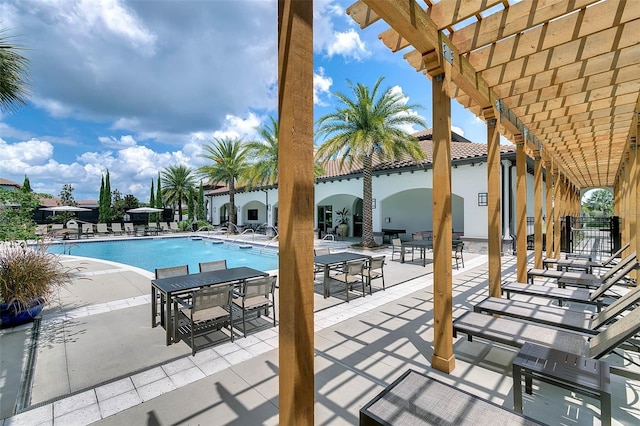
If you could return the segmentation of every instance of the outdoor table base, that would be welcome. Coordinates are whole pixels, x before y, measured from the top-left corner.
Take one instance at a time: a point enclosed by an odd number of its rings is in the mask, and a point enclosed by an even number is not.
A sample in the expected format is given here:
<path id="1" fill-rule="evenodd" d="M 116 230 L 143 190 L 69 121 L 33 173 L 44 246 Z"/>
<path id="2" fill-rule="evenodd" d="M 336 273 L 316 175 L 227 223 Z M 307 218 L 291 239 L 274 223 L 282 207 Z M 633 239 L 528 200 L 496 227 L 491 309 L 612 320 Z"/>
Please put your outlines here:
<path id="1" fill-rule="evenodd" d="M 527 394 L 532 394 L 532 382 L 533 378 L 556 386 L 599 399 L 601 404 L 601 424 L 606 425 L 611 425 L 611 404 L 610 369 L 606 362 L 572 354 L 566 352 L 529 343 L 525 343 L 517 355 L 513 362 L 514 400 L 514 410 L 522 414 L 522 398 L 521 377 L 525 377 L 525 390 Z"/>

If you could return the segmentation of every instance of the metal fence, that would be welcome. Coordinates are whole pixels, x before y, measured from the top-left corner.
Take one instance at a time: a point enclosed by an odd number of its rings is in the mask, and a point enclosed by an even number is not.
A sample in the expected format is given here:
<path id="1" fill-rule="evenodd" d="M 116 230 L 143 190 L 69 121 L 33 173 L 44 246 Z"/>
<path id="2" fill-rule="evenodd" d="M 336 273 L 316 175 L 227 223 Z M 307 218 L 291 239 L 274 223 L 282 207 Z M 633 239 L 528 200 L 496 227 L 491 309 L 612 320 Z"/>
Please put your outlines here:
<path id="1" fill-rule="evenodd" d="M 620 225 L 621 219 L 617 216 L 595 217 L 579 216 L 577 217 L 567 216 L 561 218 L 560 229 L 561 236 L 560 241 L 560 251 L 567 253 L 575 253 L 591 255 L 593 259 L 610 255 L 619 249 L 621 245 Z M 530 251 L 534 249 L 534 217 L 527 217 L 527 247 Z M 543 217 L 543 250 L 546 250 L 546 223 Z M 549 242 L 553 245 L 553 240 Z"/>

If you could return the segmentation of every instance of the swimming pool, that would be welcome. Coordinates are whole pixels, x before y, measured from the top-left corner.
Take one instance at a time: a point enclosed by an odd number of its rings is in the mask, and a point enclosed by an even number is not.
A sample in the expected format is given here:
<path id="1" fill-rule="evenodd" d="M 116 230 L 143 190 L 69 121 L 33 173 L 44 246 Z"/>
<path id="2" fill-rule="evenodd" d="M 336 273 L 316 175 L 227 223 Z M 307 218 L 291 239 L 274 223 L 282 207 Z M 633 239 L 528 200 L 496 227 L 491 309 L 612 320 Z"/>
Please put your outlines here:
<path id="1" fill-rule="evenodd" d="M 190 238 L 158 238 L 156 239 L 142 239 L 75 243 L 69 244 L 52 245 L 48 251 L 60 254 L 68 254 L 117 262 L 134 266 L 153 272 L 158 268 L 189 264 L 189 272 L 197 272 L 199 262 L 226 259 L 228 267 L 247 266 L 264 271 L 274 270 L 278 268 L 278 259 L 276 251 L 267 249 L 260 252 L 260 248 L 242 248 L 238 245 L 226 243 L 222 244 L 218 241 L 208 239 L 194 240 Z"/>

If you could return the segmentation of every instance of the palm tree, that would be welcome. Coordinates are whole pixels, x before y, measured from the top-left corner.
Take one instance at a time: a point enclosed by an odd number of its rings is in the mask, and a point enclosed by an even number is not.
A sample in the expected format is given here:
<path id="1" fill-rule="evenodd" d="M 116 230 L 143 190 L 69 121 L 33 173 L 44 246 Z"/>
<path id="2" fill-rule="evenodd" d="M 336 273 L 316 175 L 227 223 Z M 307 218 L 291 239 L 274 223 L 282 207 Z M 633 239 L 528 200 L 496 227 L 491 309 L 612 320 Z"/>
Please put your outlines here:
<path id="1" fill-rule="evenodd" d="M 244 180 L 249 166 L 247 162 L 248 152 L 246 147 L 239 139 L 223 138 L 214 138 L 212 143 L 203 147 L 207 153 L 200 156 L 209 160 L 213 163 L 199 167 L 197 171 L 212 182 L 222 182 L 226 183 L 229 189 L 229 222 L 236 224 L 235 193 L 236 184 Z"/>
<path id="2" fill-rule="evenodd" d="M 342 104 L 336 111 L 320 118 L 317 122 L 318 128 L 316 134 L 328 138 L 316 151 L 316 161 L 325 165 L 333 159 L 338 159 L 341 169 L 345 163 L 351 168 L 354 164 L 362 166 L 363 180 L 363 225 L 362 246 L 371 247 L 376 245 L 373 237 L 372 214 L 372 173 L 374 159 L 380 161 L 394 161 L 407 156 L 417 161 L 425 158 L 424 152 L 414 137 L 402 130 L 410 125 L 426 126 L 423 119 L 410 111 L 421 107 L 416 105 L 407 105 L 400 94 L 388 89 L 379 95 L 379 87 L 384 78 L 379 78 L 371 90 L 361 83 L 354 85 L 348 81 L 349 86 L 353 91 L 354 99 L 343 93 L 338 92 L 334 94 Z"/>
<path id="3" fill-rule="evenodd" d="M 246 145 L 248 157 L 256 160 L 246 169 L 246 177 L 250 184 L 255 185 L 273 185 L 277 183 L 278 177 L 278 123 L 273 117 L 269 117 L 270 123 L 258 129 L 258 132 L 262 139 L 259 141 L 249 141 Z"/>
<path id="4" fill-rule="evenodd" d="M 195 184 L 195 177 L 191 174 L 192 170 L 183 165 L 179 165 L 175 166 L 170 166 L 162 171 L 162 187 L 163 199 L 170 203 L 178 204 L 179 221 L 182 221 L 182 203 L 187 197 L 191 188 L 193 188 Z"/>
<path id="5" fill-rule="evenodd" d="M 5 35 L 6 30 L 0 30 L 0 64 L 3 64 L 0 68 L 0 110 L 10 111 L 16 108 L 18 104 L 26 105 L 29 92 L 26 75 L 29 60 L 19 53 L 21 48 L 10 43 L 9 37 Z"/>

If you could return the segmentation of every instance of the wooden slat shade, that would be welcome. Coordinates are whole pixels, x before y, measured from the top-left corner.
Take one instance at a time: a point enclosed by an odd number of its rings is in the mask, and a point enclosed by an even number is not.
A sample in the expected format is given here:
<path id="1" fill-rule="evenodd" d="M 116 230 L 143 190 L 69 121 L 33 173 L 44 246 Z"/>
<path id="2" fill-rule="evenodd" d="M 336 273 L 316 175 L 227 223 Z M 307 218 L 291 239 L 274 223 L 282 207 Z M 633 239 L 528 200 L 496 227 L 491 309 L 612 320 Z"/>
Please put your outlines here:
<path id="1" fill-rule="evenodd" d="M 346 10 L 363 29 L 376 21 L 382 20 L 390 26 L 379 34 L 380 40 L 393 52 L 399 52 L 415 70 L 435 76 L 434 69 L 441 69 L 443 45 L 452 50 L 452 95 L 460 104 L 482 118 L 483 110 L 500 100 L 515 120 L 502 120 L 501 134 L 511 139 L 518 134 L 530 135 L 536 142 L 527 149 L 539 149 L 543 158 L 551 157 L 575 188 L 613 186 L 619 173 L 626 142 L 635 126 L 632 119 L 640 91 L 640 8 L 637 1 L 626 0 L 506 0 L 466 1 L 458 0 L 389 2 L 382 0 L 361 0 Z"/>

